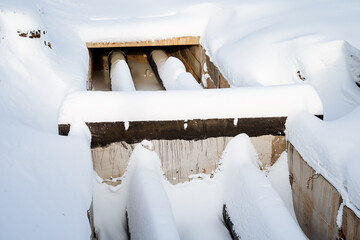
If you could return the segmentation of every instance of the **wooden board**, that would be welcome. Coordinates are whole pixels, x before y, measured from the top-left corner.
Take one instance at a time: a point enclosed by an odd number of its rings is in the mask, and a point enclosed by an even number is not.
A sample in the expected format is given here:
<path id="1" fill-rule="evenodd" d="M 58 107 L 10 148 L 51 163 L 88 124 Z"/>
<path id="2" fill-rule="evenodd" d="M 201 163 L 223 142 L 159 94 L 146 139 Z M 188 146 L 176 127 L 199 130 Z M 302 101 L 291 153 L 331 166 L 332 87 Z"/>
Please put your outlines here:
<path id="1" fill-rule="evenodd" d="M 152 121 L 130 122 L 127 131 L 123 122 L 114 122 L 86 123 L 88 126 L 92 135 L 91 147 L 105 146 L 112 143 L 122 141 L 129 143 L 137 143 L 145 139 L 149 140 L 160 139 L 171 140 L 175 139 L 196 140 L 205 139 L 211 137 L 231 137 L 241 133 L 246 133 L 251 137 L 265 135 L 284 135 L 286 117 L 270 117 L 266 118 L 242 118 L 238 120 L 236 125 L 234 125 L 234 119 L 222 119 L 192 120 L 186 121 L 182 120 L 172 121 Z M 70 124 L 61 124 L 59 127 L 59 135 L 67 135 L 70 128 Z"/>
<path id="2" fill-rule="evenodd" d="M 125 42 L 104 42 L 86 43 L 87 47 L 90 48 L 105 48 L 126 47 L 136 47 L 157 46 L 162 46 L 183 45 L 198 45 L 200 41 L 200 37 L 198 36 L 188 36 L 184 37 L 179 37 L 161 40 L 149 40 L 145 41 Z"/>

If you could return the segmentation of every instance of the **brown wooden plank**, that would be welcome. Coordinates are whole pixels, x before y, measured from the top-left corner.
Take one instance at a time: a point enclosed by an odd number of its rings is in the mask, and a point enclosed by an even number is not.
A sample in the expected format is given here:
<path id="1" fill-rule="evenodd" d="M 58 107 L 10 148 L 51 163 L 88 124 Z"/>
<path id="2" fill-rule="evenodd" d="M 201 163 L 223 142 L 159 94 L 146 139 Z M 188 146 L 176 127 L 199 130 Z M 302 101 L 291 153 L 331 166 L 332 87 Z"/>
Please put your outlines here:
<path id="1" fill-rule="evenodd" d="M 93 53 L 92 49 L 88 49 L 89 55 L 89 62 L 88 79 L 88 87 L 87 85 L 88 89 L 86 90 L 92 90 L 93 84 Z"/>
<path id="2" fill-rule="evenodd" d="M 206 54 L 206 63 L 208 71 L 208 73 L 210 76 L 216 87 L 217 88 L 219 88 L 220 84 L 219 83 L 219 72 L 216 66 L 211 62 L 209 57 Z"/>
<path id="3" fill-rule="evenodd" d="M 228 82 L 223 76 L 220 72 L 219 79 L 219 87 L 222 88 L 230 88 L 230 86 Z"/>
<path id="4" fill-rule="evenodd" d="M 203 55 L 205 54 L 205 50 L 200 46 L 202 45 L 198 45 L 194 46 L 189 46 L 188 48 L 191 53 L 197 61 L 201 63 L 203 60 Z"/>
<path id="5" fill-rule="evenodd" d="M 126 131 L 124 122 L 113 122 L 87 123 L 92 135 L 92 147 L 105 146 L 114 142 L 124 141 L 128 143 L 138 143 L 145 139 L 149 140 L 158 139 L 173 140 L 173 139 L 196 140 L 205 139 L 211 137 L 229 136 L 230 137 L 242 133 L 246 133 L 251 137 L 265 135 L 284 135 L 286 117 L 269 117 L 267 118 L 244 118 L 238 119 L 237 125 L 234 125 L 234 119 L 224 119 L 190 120 L 186 122 L 182 120 L 170 121 L 152 121 L 130 122 L 129 127 Z M 59 127 L 59 135 L 67 135 L 70 128 L 70 124 L 61 124 Z M 185 122 L 187 125 L 186 129 L 184 126 Z"/>
<path id="6" fill-rule="evenodd" d="M 185 48 L 184 48 L 180 50 L 180 52 L 184 60 L 188 63 L 192 70 L 194 72 L 198 79 L 201 79 L 201 65 L 199 61 L 193 56 L 189 49 Z"/>
<path id="7" fill-rule="evenodd" d="M 200 37 L 198 36 L 188 36 L 184 37 L 179 37 L 167 39 L 159 40 L 136 41 L 132 42 L 90 42 L 86 43 L 87 47 L 90 48 L 105 48 L 126 47 L 134 47 L 155 46 L 162 46 L 183 45 L 198 45 L 200 41 Z"/>

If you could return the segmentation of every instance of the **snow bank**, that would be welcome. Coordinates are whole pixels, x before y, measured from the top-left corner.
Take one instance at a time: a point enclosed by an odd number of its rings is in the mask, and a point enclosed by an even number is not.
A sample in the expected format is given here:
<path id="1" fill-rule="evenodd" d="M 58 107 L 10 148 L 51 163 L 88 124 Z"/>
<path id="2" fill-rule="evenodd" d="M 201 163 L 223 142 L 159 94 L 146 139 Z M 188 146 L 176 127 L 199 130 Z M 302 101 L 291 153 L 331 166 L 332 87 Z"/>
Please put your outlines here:
<path id="1" fill-rule="evenodd" d="M 165 240 L 180 239 L 176 227 L 171 207 L 162 182 L 163 177 L 160 166 L 161 162 L 156 153 L 150 150 L 152 146 L 151 142 L 144 141 L 140 144 L 136 146 L 132 155 L 132 164 L 136 164 L 128 174 L 131 174 L 130 180 L 130 189 L 127 207 L 131 239 L 140 239 L 138 240 L 154 239 Z"/>
<path id="2" fill-rule="evenodd" d="M 339 191 L 346 205 L 350 208 L 360 217 L 360 213 L 358 209 L 360 209 L 360 181 L 358 169 L 360 168 L 360 163 L 358 159 L 360 155 L 360 150 L 359 146 L 360 142 L 360 127 L 359 123 L 360 117 L 360 107 L 357 107 L 354 111 L 337 120 L 331 121 L 323 121 L 307 113 L 303 112 L 298 113 L 289 117 L 286 123 L 286 132 L 288 140 L 292 143 L 307 163 L 318 173 L 322 175 Z"/>
<path id="3" fill-rule="evenodd" d="M 157 67 L 158 72 L 166 90 L 182 90 L 199 89 L 203 89 L 198 83 L 191 73 L 186 72 L 186 69 L 182 61 L 175 57 L 167 57 L 167 55 L 164 51 L 160 50 L 153 50 L 150 56 L 154 61 Z"/>
<path id="4" fill-rule="evenodd" d="M 317 94 L 311 86 L 305 84 L 303 85 L 296 85 L 265 87 L 255 87 L 231 89 L 227 89 L 180 91 L 134 92 L 77 92 L 68 96 L 64 102 L 59 117 L 59 124 L 69 123 L 74 116 L 79 116 L 86 122 L 101 122 L 159 120 L 204 119 L 233 118 L 274 117 L 286 116 L 293 111 L 300 110 L 308 110 L 311 114 L 322 115 L 322 104 Z"/>
<path id="5" fill-rule="evenodd" d="M 292 192 L 290 183 L 289 178 L 289 171 L 288 166 L 287 153 L 284 151 L 280 156 L 278 160 L 268 169 L 266 169 L 267 175 L 267 177 L 272 185 L 279 195 L 285 204 L 287 208 L 295 220 L 296 220 L 296 216 L 294 211 L 293 204 Z"/>
<path id="6" fill-rule="evenodd" d="M 111 52 L 110 57 L 110 65 L 111 63 L 110 71 L 110 75 L 112 91 L 136 91 L 129 67 L 126 61 L 125 54 L 121 51 L 117 50 L 119 51 L 115 51 Z"/>
<path id="7" fill-rule="evenodd" d="M 222 157 L 222 169 L 224 176 L 224 197 L 229 215 L 234 225 L 235 231 L 241 239 L 306 239 L 300 228 L 290 214 L 280 197 L 272 187 L 269 181 L 263 173 L 258 169 L 256 152 L 248 136 L 244 134 L 241 134 L 232 139 L 227 146 Z"/>
<path id="8" fill-rule="evenodd" d="M 127 222 L 125 212 L 128 214 L 128 223 L 131 239 L 180 239 L 177 231 L 171 206 L 164 187 L 165 180 L 162 173 L 158 156 L 154 151 L 152 143 L 145 140 L 136 146 L 130 158 L 128 167 L 126 173 L 121 177 L 122 183 L 115 187 L 110 186 L 103 182 L 103 180 L 95 174 L 94 189 L 94 205 L 95 225 L 96 232 L 100 239 L 128 239 L 127 232 Z"/>
<path id="9" fill-rule="evenodd" d="M 11 121 L 0 119 L 0 130 L 3 137 L 0 138 L 0 190 L 1 194 L 0 215 L 0 239 L 16 240 L 21 239 L 38 239 L 42 240 L 53 239 L 89 239 L 91 232 L 87 212 L 90 207 L 92 196 L 92 165 L 89 140 L 86 136 L 89 132 L 85 124 L 81 125 L 75 124 L 70 131 L 70 136 L 64 137 L 39 131 L 22 125 L 16 120 Z"/>

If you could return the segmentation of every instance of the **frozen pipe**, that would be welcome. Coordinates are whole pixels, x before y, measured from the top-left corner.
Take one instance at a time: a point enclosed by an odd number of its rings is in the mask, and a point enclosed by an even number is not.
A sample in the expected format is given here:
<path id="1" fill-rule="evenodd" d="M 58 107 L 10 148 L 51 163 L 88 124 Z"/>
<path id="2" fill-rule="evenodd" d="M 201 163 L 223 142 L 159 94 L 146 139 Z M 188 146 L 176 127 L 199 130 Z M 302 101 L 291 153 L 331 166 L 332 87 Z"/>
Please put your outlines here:
<path id="1" fill-rule="evenodd" d="M 161 171 L 161 163 L 159 157 L 154 151 L 154 147 L 151 142 L 145 140 L 136 146 L 131 156 L 129 168 L 127 175 L 130 179 L 130 188 L 127 206 L 128 223 L 131 239 L 138 240 L 156 239 L 159 240 L 179 240 L 180 238 L 176 226 L 171 206 L 163 185 L 164 178 Z"/>
<path id="2" fill-rule="evenodd" d="M 116 50 L 118 51 L 112 51 L 109 56 L 110 66 L 110 75 L 112 90 L 115 91 L 136 91 L 133 80 L 131 75 L 130 70 L 126 61 L 125 55 L 122 51 Z"/>
<path id="3" fill-rule="evenodd" d="M 188 90 L 203 89 L 196 80 L 191 73 L 186 72 L 186 69 L 182 61 L 175 57 L 168 57 L 166 53 L 162 50 L 155 50 L 151 52 L 150 56 L 153 60 L 157 68 L 160 77 L 163 83 L 166 90 Z"/>

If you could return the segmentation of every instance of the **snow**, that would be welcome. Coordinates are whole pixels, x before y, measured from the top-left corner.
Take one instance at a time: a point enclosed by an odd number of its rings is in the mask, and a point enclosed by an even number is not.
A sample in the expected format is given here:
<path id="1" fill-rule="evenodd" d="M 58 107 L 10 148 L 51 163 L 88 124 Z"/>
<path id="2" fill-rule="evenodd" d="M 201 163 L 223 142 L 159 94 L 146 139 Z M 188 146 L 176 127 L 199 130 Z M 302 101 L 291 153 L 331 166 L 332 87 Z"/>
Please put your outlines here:
<path id="1" fill-rule="evenodd" d="M 90 233 L 86 211 L 90 207 L 91 191 L 89 176 L 91 172 L 91 163 L 88 143 L 89 139 L 83 131 L 82 121 L 100 121 L 158 119 L 182 119 L 222 117 L 238 118 L 242 117 L 285 116 L 300 109 L 307 109 L 311 114 L 300 113 L 288 120 L 288 137 L 315 170 L 324 175 L 341 193 L 347 205 L 354 210 L 359 206 L 358 160 L 358 129 L 360 88 L 358 88 L 360 35 L 358 31 L 360 3 L 356 0 L 342 1 L 286 1 L 282 0 L 266 1 L 206 1 L 198 0 L 172 1 L 158 0 L 154 2 L 141 0 L 136 2 L 109 0 L 105 3 L 95 0 L 33 0 L 5 0 L 0 3 L 0 120 L 1 125 L 0 150 L 0 187 L 2 202 L 0 207 L 1 239 L 86 239 Z M 138 41 L 172 38 L 182 36 L 198 36 L 207 54 L 233 88 L 241 88 L 221 91 L 194 91 L 144 95 L 133 93 L 85 93 L 89 62 L 89 57 L 85 42 Z M 111 196 L 103 215 L 122 209 L 115 192 L 108 193 L 101 184 L 94 184 L 95 191 L 103 189 L 104 199 L 94 195 L 98 202 Z M 71 137 L 57 137 L 59 116 L 61 122 L 74 124 Z M 121 239 L 120 232 L 124 229 L 123 212 L 118 212 L 116 229 L 104 230 L 100 235 L 106 239 L 113 230 L 118 231 L 116 237 Z M 40 38 L 22 37 L 18 34 L 41 30 Z M 94 219 L 105 228 L 111 225 L 108 218 Z M 329 122 L 323 122 L 310 115 L 323 113 Z M 290 84 L 295 86 L 267 87 L 267 86 Z M 198 195 L 198 208 L 200 213 L 201 194 Z M 178 233 L 190 235 L 192 231 Z M 199 110 L 201 104 L 205 110 Z"/>
<path id="2" fill-rule="evenodd" d="M 161 235 L 156 234 L 166 233 L 168 239 L 176 238 L 193 240 L 200 239 L 232 239 L 222 220 L 222 206 L 226 203 L 237 232 L 242 239 L 295 239 L 305 239 L 299 227 L 288 211 L 284 203 L 264 174 L 259 168 L 255 150 L 246 134 L 241 134 L 230 141 L 222 156 L 222 165 L 214 174 L 193 176 L 193 181 L 175 185 L 171 185 L 163 176 L 160 164 L 160 159 L 154 151 L 151 143 L 147 141 L 138 144 L 130 158 L 128 169 L 122 179 L 122 183 L 116 187 L 107 185 L 96 175 L 94 194 L 94 214 L 98 216 L 95 222 L 95 228 L 102 240 L 106 235 L 106 239 L 126 239 L 125 221 L 125 209 L 128 209 L 130 229 L 135 228 L 137 229 L 132 237 L 146 239 L 150 236 L 159 236 L 155 239 L 162 239 Z M 152 225 L 156 223 L 163 227 L 156 232 L 157 227 Z M 110 210 L 109 203 L 117 205 Z M 194 179 L 200 176 L 204 179 Z"/>
<path id="3" fill-rule="evenodd" d="M 138 145 L 134 150 L 132 157 L 132 164 L 135 164 L 133 171 L 129 172 L 130 190 L 128 200 L 127 209 L 131 239 L 137 239 L 141 240 L 152 239 L 166 239 L 173 240 L 180 239 L 175 224 L 173 215 L 170 204 L 164 189 L 162 181 L 163 177 L 162 173 L 160 171 L 160 160 L 155 152 L 147 150 L 145 147 Z M 144 144 L 147 148 L 151 148 L 149 141 Z"/>
<path id="4" fill-rule="evenodd" d="M 124 53 L 120 51 L 113 51 L 110 55 L 110 61 L 111 65 L 110 72 L 111 86 L 113 91 L 135 91 L 135 88 L 133 80 L 130 71 L 129 67 L 126 61 Z"/>
<path id="5" fill-rule="evenodd" d="M 186 68 L 181 60 L 175 57 L 168 57 L 164 51 L 160 50 L 153 50 L 151 55 L 157 67 L 158 72 L 166 90 L 182 90 L 203 89 L 198 83 L 191 73 L 186 72 Z"/>
<path id="6" fill-rule="evenodd" d="M 236 234 L 243 239 L 306 239 L 299 226 L 289 212 L 285 205 L 264 174 L 258 169 L 256 152 L 248 136 L 244 134 L 240 134 L 231 140 L 224 151 L 222 159 L 223 163 L 222 167 L 224 176 L 224 197 L 227 209 L 234 226 Z"/>
<path id="7" fill-rule="evenodd" d="M 63 103 L 59 118 L 59 124 L 69 123 L 74 116 L 78 116 L 86 122 L 140 121 L 177 120 L 230 118 L 277 117 L 288 116 L 288 114 L 294 111 L 306 110 L 313 114 L 318 115 L 322 115 L 322 103 L 314 89 L 310 85 L 305 84 L 301 85 L 274 86 L 266 87 L 255 87 L 228 89 L 224 89 L 181 91 L 159 91 L 147 92 L 143 91 L 129 92 L 77 92 L 67 96 Z"/>
<path id="8" fill-rule="evenodd" d="M 289 117 L 286 123 L 286 134 L 288 139 L 294 146 L 304 159 L 315 171 L 323 176 L 338 190 L 342 197 L 345 204 L 355 212 L 359 217 L 360 199 L 360 180 L 358 170 L 360 166 L 360 162 L 357 160 L 360 153 L 359 145 L 360 143 L 360 138 L 359 134 L 360 130 L 359 122 L 360 116 L 360 107 L 357 108 L 343 117 L 332 121 L 323 121 L 304 112 L 297 113 Z"/>
<path id="9" fill-rule="evenodd" d="M 289 178 L 289 174 L 287 157 L 287 153 L 284 151 L 280 156 L 278 160 L 274 163 L 275 164 L 267 169 L 266 170 L 267 174 L 267 178 L 268 178 L 272 185 L 279 195 L 285 204 L 287 208 L 295 220 L 296 220 L 296 216 L 294 211 L 292 195 L 290 183 Z"/>
<path id="10" fill-rule="evenodd" d="M 0 212 L 0 239 L 86 239 L 90 238 L 90 228 L 87 216 L 87 211 L 90 207 L 92 196 L 92 164 L 88 138 L 86 137 L 87 133 L 82 124 L 72 124 L 69 137 L 62 137 L 54 134 L 41 131 L 22 125 L 16 120 L 9 121 L 4 119 L 0 119 L 0 130 L 3 136 L 12 136 L 0 138 L 0 193 L 1 197 Z"/>

